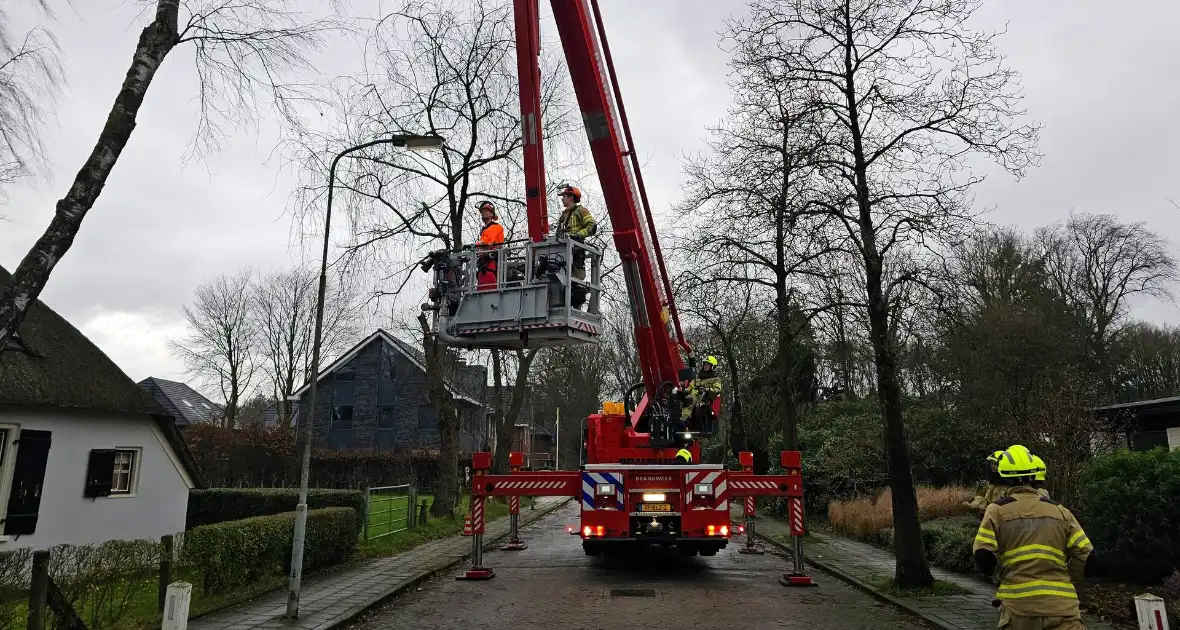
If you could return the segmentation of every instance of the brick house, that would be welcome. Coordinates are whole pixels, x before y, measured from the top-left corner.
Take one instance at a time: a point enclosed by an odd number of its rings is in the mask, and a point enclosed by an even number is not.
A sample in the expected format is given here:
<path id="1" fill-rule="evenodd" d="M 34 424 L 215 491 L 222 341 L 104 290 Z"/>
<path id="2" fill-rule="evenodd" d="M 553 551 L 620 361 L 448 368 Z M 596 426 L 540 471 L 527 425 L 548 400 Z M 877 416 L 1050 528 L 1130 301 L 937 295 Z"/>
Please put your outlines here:
<path id="1" fill-rule="evenodd" d="M 437 413 L 428 396 L 424 353 L 420 349 L 379 328 L 319 373 L 315 419 L 312 430 L 316 445 L 330 449 L 391 450 L 397 448 L 437 448 L 439 443 Z M 487 445 L 489 425 L 483 402 L 486 387 L 487 367 L 468 364 L 453 356 L 446 387 L 453 397 L 460 416 L 459 449 L 468 453 Z M 310 404 L 308 383 L 290 397 L 298 402 L 297 426 Z"/>

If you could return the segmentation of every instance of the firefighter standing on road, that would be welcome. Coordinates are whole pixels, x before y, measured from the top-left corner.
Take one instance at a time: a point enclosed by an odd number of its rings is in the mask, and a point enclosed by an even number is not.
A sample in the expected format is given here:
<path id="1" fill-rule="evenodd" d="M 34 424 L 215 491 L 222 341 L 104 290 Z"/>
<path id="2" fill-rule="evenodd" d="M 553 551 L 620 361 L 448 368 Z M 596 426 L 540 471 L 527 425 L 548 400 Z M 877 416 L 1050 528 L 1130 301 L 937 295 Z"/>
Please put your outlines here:
<path id="1" fill-rule="evenodd" d="M 1013 630 L 1084 630 L 1074 582 L 1081 582 L 1086 562 L 1094 549 L 1071 511 L 1053 501 L 1040 496 L 1032 485 L 1038 469 L 1027 449 L 1014 446 L 1002 454 L 997 465 L 999 475 L 1009 486 L 1007 495 L 988 505 L 973 544 L 974 559 L 979 569 L 987 576 L 999 575 L 997 598 L 1000 602 L 999 628 Z"/>
<path id="2" fill-rule="evenodd" d="M 494 250 L 504 243 L 504 229 L 497 221 L 497 216 L 493 204 L 489 201 L 481 201 L 477 207 L 480 212 L 483 225 L 479 239 L 478 248 L 486 251 L 478 256 L 477 263 L 477 272 L 478 290 L 495 289 L 497 282 L 497 270 L 498 252 L 485 250 Z"/>

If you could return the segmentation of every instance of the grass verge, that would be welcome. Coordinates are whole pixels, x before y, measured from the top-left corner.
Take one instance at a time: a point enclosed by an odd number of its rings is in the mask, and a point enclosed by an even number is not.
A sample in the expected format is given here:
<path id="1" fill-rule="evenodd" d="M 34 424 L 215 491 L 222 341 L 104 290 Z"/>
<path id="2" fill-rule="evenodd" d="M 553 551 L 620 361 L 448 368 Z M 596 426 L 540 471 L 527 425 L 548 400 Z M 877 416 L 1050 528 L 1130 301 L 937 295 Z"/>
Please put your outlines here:
<path id="1" fill-rule="evenodd" d="M 884 576 L 874 576 L 867 581 L 868 585 L 888 595 L 899 598 L 918 598 L 969 594 L 969 591 L 953 583 L 936 579 L 930 587 L 906 587 L 898 586 L 892 578 Z"/>

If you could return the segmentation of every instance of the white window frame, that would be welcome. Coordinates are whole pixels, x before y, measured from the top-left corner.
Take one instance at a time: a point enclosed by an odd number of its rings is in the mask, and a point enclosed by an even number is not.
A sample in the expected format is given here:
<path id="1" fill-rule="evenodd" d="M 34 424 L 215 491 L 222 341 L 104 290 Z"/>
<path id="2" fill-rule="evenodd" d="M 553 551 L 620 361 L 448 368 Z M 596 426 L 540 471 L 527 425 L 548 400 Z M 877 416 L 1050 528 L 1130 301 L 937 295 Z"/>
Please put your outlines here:
<path id="1" fill-rule="evenodd" d="M 120 454 L 130 453 L 132 457 L 128 480 L 128 489 L 125 491 L 115 489 L 116 472 L 112 470 L 112 486 L 109 498 L 118 498 L 135 497 L 137 494 L 138 486 L 142 464 L 142 448 L 134 447 L 114 447 L 116 464 L 117 465 Z"/>
<path id="2" fill-rule="evenodd" d="M 7 517 L 7 504 L 11 490 L 11 484 L 17 445 L 15 443 L 20 433 L 20 426 L 15 424 L 0 424 L 0 431 L 7 431 L 2 443 L 3 451 L 0 461 L 0 517 Z M 0 542 L 6 542 L 10 538 L 0 533 Z"/>

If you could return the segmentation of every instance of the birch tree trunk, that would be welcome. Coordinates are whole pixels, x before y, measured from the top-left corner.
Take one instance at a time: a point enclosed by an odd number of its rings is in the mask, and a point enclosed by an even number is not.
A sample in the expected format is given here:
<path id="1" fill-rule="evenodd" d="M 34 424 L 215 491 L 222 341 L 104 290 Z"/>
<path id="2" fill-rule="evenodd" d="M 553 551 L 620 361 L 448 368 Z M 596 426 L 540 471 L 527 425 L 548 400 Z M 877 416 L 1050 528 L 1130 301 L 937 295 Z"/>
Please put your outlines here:
<path id="1" fill-rule="evenodd" d="M 105 124 L 91 153 L 77 174 L 66 196 L 57 202 L 55 214 L 48 227 L 13 272 L 11 280 L 0 295 L 0 354 L 23 320 L 30 305 L 39 297 L 53 269 L 70 248 L 85 216 L 94 205 L 136 126 L 136 119 L 148 89 L 163 61 L 179 41 L 178 24 L 179 0 L 159 0 L 154 21 L 142 31 L 121 89 L 115 99 Z"/>

